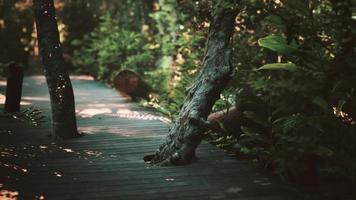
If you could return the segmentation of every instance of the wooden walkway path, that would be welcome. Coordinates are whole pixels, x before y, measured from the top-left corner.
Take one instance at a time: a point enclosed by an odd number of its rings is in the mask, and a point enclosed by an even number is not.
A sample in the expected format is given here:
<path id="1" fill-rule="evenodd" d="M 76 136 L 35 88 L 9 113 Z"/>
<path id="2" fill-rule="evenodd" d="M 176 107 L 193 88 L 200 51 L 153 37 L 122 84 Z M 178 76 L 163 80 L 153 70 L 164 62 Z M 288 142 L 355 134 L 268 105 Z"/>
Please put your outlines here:
<path id="1" fill-rule="evenodd" d="M 85 137 L 66 141 L 56 141 L 48 137 L 50 133 L 50 123 L 45 123 L 38 128 L 25 123 L 0 117 L 0 190 L 2 194 L 1 199 L 5 199 L 5 192 L 9 196 L 17 196 L 21 199 L 56 199 L 60 200 L 91 199 L 192 199 L 198 200 L 209 199 L 273 200 L 300 199 L 291 194 L 295 193 L 293 189 L 254 169 L 247 163 L 229 156 L 219 149 L 205 142 L 200 145 L 197 153 L 198 161 L 188 166 L 166 167 L 155 167 L 144 163 L 143 156 L 154 152 L 163 141 L 168 131 L 169 123 L 163 118 L 144 110 L 134 103 L 128 102 L 114 91 L 102 84 L 82 76 L 73 76 L 72 80 L 74 87 L 79 130 L 86 133 Z M 43 77 L 39 76 L 25 77 L 23 92 L 23 101 L 24 107 L 32 105 L 43 110 L 46 116 L 50 116 L 48 91 Z M 0 83 L 0 94 L 4 94 L 5 85 Z"/>

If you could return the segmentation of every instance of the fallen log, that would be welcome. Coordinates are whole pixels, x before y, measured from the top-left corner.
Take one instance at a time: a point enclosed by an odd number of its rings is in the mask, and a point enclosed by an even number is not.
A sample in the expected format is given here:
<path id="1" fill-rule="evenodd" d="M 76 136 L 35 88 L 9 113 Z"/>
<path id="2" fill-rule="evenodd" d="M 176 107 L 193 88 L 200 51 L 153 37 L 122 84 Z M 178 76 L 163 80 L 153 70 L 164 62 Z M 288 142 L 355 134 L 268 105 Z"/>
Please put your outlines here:
<path id="1" fill-rule="evenodd" d="M 146 82 L 136 73 L 132 71 L 128 70 L 122 70 L 115 76 L 113 80 L 113 84 L 116 90 L 125 95 L 129 96 L 133 99 L 142 98 L 148 100 L 150 99 L 150 94 L 152 91 L 152 89 L 147 82 Z"/>
<path id="2" fill-rule="evenodd" d="M 241 116 L 241 114 L 237 109 L 236 107 L 231 107 L 231 108 L 216 112 L 209 115 L 207 119 L 209 123 L 208 129 L 214 132 L 219 132 L 217 133 L 226 132 L 235 134 L 239 134 L 241 132 L 240 128 L 241 124 L 240 120 Z"/>

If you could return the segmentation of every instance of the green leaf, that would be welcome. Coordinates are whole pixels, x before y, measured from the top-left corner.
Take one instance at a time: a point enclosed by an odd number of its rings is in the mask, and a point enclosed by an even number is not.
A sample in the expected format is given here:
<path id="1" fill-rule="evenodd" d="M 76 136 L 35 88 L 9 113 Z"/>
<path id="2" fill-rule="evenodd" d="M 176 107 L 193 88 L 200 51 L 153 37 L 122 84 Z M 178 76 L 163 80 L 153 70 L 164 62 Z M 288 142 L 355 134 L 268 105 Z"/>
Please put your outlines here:
<path id="1" fill-rule="evenodd" d="M 256 70 L 284 70 L 293 72 L 297 70 L 299 67 L 293 63 L 289 62 L 291 63 L 276 63 L 266 64 Z"/>
<path id="2" fill-rule="evenodd" d="M 288 54 L 294 51 L 298 48 L 298 46 L 295 42 L 289 45 L 290 44 L 287 44 L 286 38 L 281 35 L 277 35 L 273 34 L 268 36 L 267 36 L 258 40 L 258 44 L 262 47 L 267 48 L 273 51 L 284 54 Z"/>

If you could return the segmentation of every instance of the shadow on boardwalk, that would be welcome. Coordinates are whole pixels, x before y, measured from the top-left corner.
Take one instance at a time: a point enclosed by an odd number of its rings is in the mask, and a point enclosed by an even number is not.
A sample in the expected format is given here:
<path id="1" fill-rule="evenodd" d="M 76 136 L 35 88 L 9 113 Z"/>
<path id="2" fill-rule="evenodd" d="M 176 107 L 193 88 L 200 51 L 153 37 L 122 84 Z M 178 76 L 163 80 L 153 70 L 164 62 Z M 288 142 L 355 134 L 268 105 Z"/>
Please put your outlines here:
<path id="1" fill-rule="evenodd" d="M 58 199 L 62 200 L 85 199 L 225 199 L 274 200 L 300 199 L 292 195 L 296 192 L 287 185 L 283 185 L 274 179 L 258 172 L 250 167 L 247 163 L 234 159 L 215 147 L 204 142 L 198 149 L 197 154 L 199 158 L 197 162 L 187 166 L 173 167 L 156 167 L 145 164 L 142 159 L 145 154 L 151 153 L 163 142 L 169 127 L 167 120 L 139 108 L 136 104 L 128 102 L 113 90 L 87 77 L 81 76 L 72 77 L 73 84 L 76 97 L 76 106 L 80 131 L 86 133 L 86 137 L 65 141 L 56 141 L 50 138 L 50 122 L 49 98 L 44 78 L 40 76 L 25 77 L 24 83 L 23 100 L 24 107 L 32 105 L 43 110 L 48 122 L 39 127 L 33 127 L 28 124 L 0 117 L 0 189 L 3 196 L 18 196 L 22 199 Z M 4 84 L 0 84 L 0 93 L 4 94 Z"/>

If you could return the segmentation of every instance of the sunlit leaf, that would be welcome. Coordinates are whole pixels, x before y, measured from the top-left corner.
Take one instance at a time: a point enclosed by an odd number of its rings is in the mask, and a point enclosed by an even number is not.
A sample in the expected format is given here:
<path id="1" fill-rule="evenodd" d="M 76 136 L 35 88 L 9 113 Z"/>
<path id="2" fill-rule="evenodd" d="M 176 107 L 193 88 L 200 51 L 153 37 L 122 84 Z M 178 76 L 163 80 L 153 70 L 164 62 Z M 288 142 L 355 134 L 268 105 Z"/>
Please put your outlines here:
<path id="1" fill-rule="evenodd" d="M 298 45 L 294 42 L 293 42 L 290 44 L 288 44 L 286 39 L 284 36 L 280 35 L 273 34 L 268 36 L 267 36 L 258 40 L 258 44 L 262 47 L 266 48 L 279 53 L 283 53 L 288 54 L 294 51 L 298 48 Z"/>
<path id="2" fill-rule="evenodd" d="M 270 63 L 272 64 L 268 64 L 261 66 L 263 67 L 261 67 L 256 70 L 284 70 L 293 72 L 294 71 L 298 70 L 299 67 L 293 63 Z"/>

